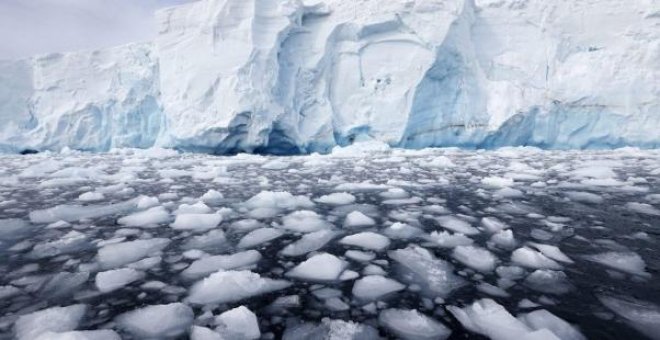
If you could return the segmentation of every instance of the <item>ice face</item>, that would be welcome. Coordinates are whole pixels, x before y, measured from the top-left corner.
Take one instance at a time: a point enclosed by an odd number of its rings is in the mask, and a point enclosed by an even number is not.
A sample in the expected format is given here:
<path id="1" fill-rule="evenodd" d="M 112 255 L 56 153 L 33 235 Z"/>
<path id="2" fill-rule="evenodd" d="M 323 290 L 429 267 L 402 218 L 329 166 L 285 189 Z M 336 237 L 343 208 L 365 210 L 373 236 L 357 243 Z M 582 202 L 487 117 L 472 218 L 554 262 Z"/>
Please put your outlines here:
<path id="1" fill-rule="evenodd" d="M 627 145 L 658 146 L 658 84 L 656 9 L 645 2 L 625 3 L 620 0 L 548 3 L 536 0 L 522 7 L 512 0 L 503 2 L 450 0 L 442 5 L 420 2 L 367 0 L 357 7 L 347 0 L 330 0 L 322 2 L 290 1 L 274 4 L 251 0 L 203 0 L 158 11 L 158 35 L 154 41 L 99 50 L 44 55 L 17 61 L 0 61 L 0 151 L 80 149 L 85 150 L 108 150 L 112 148 L 164 146 L 187 150 L 223 153 L 248 152 L 286 154 L 302 152 L 328 152 L 335 146 L 371 139 L 399 147 L 456 146 L 488 148 L 511 145 L 529 145 L 552 148 L 606 148 Z M 426 167 L 449 168 L 454 164 L 441 156 L 425 161 Z M 489 176 L 486 183 L 509 186 L 511 179 Z M 287 162 L 273 161 L 263 169 L 274 170 L 286 168 Z M 577 13 L 591 13 L 586 21 Z"/>

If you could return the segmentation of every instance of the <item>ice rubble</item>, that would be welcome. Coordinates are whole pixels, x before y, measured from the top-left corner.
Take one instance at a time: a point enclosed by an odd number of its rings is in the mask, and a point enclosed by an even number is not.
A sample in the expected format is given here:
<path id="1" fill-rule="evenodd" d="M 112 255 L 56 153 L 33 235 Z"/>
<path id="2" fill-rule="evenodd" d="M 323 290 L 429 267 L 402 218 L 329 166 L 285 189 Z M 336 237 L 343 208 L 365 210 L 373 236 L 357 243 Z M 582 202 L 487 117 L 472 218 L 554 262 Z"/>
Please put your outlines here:
<path id="1" fill-rule="evenodd" d="M 112 148 L 161 146 L 220 153 L 241 151 L 279 153 L 323 151 L 358 140 L 373 139 L 400 147 L 533 145 L 558 148 L 579 147 L 590 148 L 627 145 L 658 146 L 659 109 L 657 3 L 645 1 L 608 0 L 595 2 L 573 2 L 465 0 L 364 1 L 357 5 L 347 0 L 262 2 L 257 0 L 204 0 L 165 9 L 156 14 L 160 32 L 154 41 L 99 50 L 44 55 L 22 60 L 0 62 L 0 151 L 59 150 L 65 147 L 83 150 L 108 150 Z M 452 166 L 440 157 L 427 165 L 437 167 Z M 271 163 L 267 167 L 281 168 L 287 164 Z"/>

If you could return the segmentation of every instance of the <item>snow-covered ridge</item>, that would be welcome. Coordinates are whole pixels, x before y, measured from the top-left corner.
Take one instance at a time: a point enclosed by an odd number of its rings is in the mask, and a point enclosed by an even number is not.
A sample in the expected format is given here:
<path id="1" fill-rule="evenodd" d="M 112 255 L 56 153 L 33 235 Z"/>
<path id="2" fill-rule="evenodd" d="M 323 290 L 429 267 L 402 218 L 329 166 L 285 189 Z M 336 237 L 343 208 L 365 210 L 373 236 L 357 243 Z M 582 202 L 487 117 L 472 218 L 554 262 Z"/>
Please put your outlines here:
<path id="1" fill-rule="evenodd" d="M 122 46 L 104 50 L 39 56 L 27 60 L 0 62 L 0 151 L 79 149 L 100 151 L 116 147 L 172 147 L 186 150 L 225 153 L 238 151 L 280 153 L 324 151 L 359 140 L 374 139 L 399 147 L 454 146 L 489 148 L 506 145 L 532 145 L 550 148 L 597 148 L 627 145 L 660 147 L 660 41 L 660 4 L 654 0 L 625 1 L 621 0 L 556 1 L 528 0 L 416 0 L 412 1 L 344 0 L 204 0 L 158 11 L 160 33 L 154 42 Z"/>

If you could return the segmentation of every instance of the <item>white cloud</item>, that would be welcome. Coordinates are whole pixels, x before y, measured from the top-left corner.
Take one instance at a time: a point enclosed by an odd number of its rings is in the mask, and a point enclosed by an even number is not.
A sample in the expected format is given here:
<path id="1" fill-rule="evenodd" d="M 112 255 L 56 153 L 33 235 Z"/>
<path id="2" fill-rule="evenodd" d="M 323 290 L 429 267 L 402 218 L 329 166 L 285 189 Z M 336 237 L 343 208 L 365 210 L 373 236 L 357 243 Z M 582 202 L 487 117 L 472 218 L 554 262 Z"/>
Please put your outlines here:
<path id="1" fill-rule="evenodd" d="M 158 31 L 152 14 L 158 8 L 190 1 L 191 0 L 0 0 L 0 59 L 10 59 L 26 57 L 34 54 L 106 47 L 134 41 L 144 41 L 153 38 Z"/>

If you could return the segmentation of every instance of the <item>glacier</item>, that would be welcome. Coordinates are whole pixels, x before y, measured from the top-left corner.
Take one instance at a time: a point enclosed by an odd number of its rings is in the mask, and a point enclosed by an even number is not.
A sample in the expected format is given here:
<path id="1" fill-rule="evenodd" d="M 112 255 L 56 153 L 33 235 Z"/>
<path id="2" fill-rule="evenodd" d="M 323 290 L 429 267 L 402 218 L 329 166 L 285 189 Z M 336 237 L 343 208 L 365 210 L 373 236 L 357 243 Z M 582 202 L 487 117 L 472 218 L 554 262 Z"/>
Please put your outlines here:
<path id="1" fill-rule="evenodd" d="M 334 147 L 369 139 L 404 148 L 441 147 L 490 148 L 521 145 L 555 149 L 613 148 L 623 146 L 660 147 L 660 3 L 656 0 L 560 0 L 551 2 L 540 0 L 277 0 L 202 0 L 157 11 L 159 32 L 155 40 L 99 50 L 48 54 L 21 60 L 0 61 L 0 152 L 15 152 L 71 149 L 97 151 L 126 147 L 144 148 L 157 147 L 222 154 L 244 152 L 279 154 L 328 152 Z"/>

